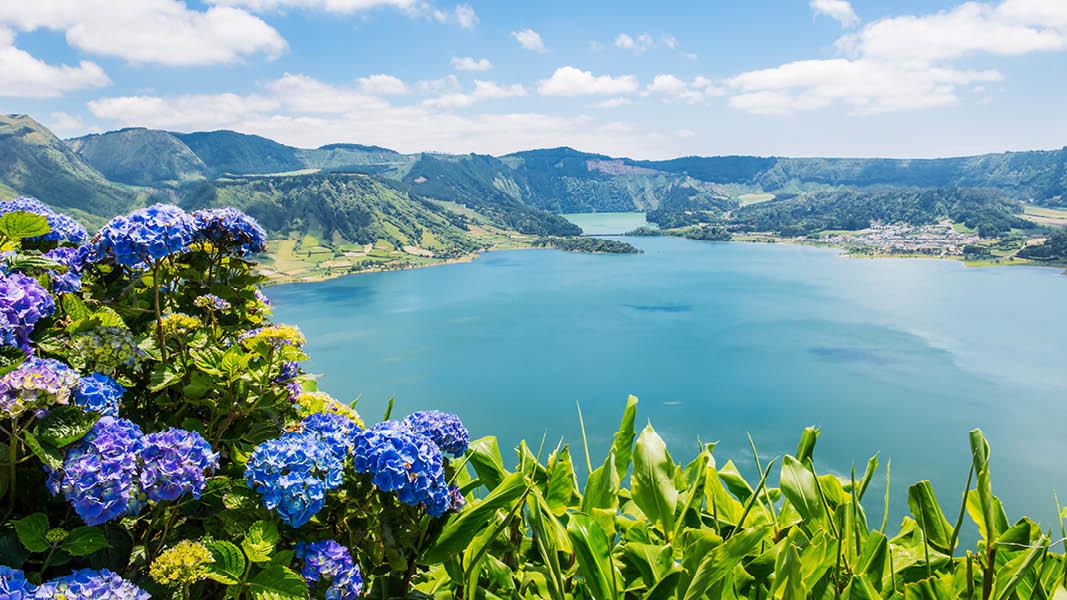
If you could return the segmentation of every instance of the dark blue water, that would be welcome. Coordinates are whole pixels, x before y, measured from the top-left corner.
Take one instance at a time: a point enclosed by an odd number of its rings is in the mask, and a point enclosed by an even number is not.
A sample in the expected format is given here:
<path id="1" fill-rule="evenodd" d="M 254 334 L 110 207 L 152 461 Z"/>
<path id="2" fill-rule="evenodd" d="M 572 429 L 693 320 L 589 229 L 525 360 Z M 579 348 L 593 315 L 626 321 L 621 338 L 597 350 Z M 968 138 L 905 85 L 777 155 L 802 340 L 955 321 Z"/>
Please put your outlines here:
<path id="1" fill-rule="evenodd" d="M 360 275 L 325 282 L 269 288 L 277 319 L 300 325 L 309 338 L 310 371 L 322 373 L 321 388 L 344 400 L 359 398 L 357 409 L 367 418 L 379 418 L 390 396 L 396 396 L 398 414 L 432 407 L 459 413 L 475 436 L 498 434 L 505 453 L 522 437 L 536 448 L 545 432 L 550 447 L 563 437 L 581 454 L 576 403 L 581 403 L 595 465 L 602 460 L 628 394 L 640 396 L 639 421 L 651 420 L 678 459 L 692 455 L 698 441 L 721 441 L 715 453 L 720 464 L 732 458 L 753 482 L 756 478 L 745 434 L 751 432 L 764 459 L 793 451 L 802 427 L 815 424 L 824 430 L 815 453 L 818 468 L 845 476 L 854 463 L 859 472 L 874 451 L 892 464 L 895 521 L 905 503 L 907 484 L 930 478 L 952 518 L 968 471 L 968 429 L 981 426 L 993 447 L 993 489 L 1005 499 L 1012 520 L 1026 512 L 1053 526 L 1053 489 L 1067 496 L 1067 434 L 1067 278 L 1052 269 L 1022 267 L 970 268 L 951 261 L 846 259 L 833 250 L 784 245 L 700 242 L 663 238 L 629 239 L 646 251 L 640 255 L 586 255 L 540 250 L 489 253 L 472 263 L 410 271 Z M 872 521 L 881 521 L 881 472 L 869 497 Z"/>

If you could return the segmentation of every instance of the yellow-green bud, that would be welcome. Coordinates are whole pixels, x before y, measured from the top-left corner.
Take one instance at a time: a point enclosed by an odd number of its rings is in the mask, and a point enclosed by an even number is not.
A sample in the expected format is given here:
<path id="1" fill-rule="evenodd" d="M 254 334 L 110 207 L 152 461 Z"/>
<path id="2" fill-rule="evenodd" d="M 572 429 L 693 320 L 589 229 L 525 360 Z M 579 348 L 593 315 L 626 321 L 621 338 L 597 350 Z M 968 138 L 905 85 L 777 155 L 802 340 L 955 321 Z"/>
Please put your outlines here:
<path id="1" fill-rule="evenodd" d="M 207 565 L 213 562 L 212 554 L 202 543 L 189 540 L 183 540 L 159 555 L 150 565 L 149 574 L 155 581 L 164 586 L 171 587 L 191 584 L 206 577 L 207 573 Z"/>
<path id="2" fill-rule="evenodd" d="M 52 528 L 47 531 L 45 535 L 45 540 L 50 543 L 56 543 L 61 542 L 67 538 L 69 534 L 67 530 L 60 528 Z"/>

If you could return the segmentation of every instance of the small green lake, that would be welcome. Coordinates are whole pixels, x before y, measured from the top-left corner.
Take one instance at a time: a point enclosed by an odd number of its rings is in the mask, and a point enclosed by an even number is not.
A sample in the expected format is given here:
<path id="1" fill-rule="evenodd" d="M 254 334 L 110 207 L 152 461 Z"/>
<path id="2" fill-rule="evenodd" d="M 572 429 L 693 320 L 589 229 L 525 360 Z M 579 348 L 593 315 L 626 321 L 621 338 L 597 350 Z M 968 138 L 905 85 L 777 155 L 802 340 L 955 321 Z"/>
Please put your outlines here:
<path id="1" fill-rule="evenodd" d="M 692 454 L 698 440 L 719 440 L 718 460 L 732 458 L 753 482 L 756 478 L 745 435 L 750 431 L 766 459 L 793 451 L 801 428 L 814 424 L 824 429 L 815 454 L 818 467 L 845 476 L 854 463 L 860 471 L 873 451 L 892 463 L 895 518 L 905 509 L 906 485 L 928 477 L 951 513 L 968 474 L 967 430 L 981 426 L 993 444 L 993 489 L 1005 498 L 1012 521 L 1025 511 L 1052 526 L 1054 488 L 1067 498 L 1065 407 L 1067 400 L 1067 279 L 1052 269 L 1024 267 L 968 268 L 957 262 L 930 260 L 853 260 L 831 250 L 789 245 L 699 242 L 672 238 L 633 238 L 643 255 L 586 255 L 547 250 L 492 252 L 473 262 L 420 270 L 359 275 L 325 282 L 269 288 L 277 320 L 301 325 L 309 339 L 310 371 L 324 374 L 320 386 L 341 399 L 360 398 L 357 409 L 370 419 L 380 417 L 389 397 L 396 396 L 398 414 L 431 407 L 459 413 L 475 435 L 498 434 L 505 452 L 524 436 L 536 448 L 544 434 L 550 447 L 563 438 L 580 448 L 576 403 L 581 403 L 594 456 L 603 457 L 628 393 L 640 396 L 639 422 L 651 419 L 679 460 Z M 596 233 L 632 229 L 634 217 L 596 215 L 583 223 Z"/>

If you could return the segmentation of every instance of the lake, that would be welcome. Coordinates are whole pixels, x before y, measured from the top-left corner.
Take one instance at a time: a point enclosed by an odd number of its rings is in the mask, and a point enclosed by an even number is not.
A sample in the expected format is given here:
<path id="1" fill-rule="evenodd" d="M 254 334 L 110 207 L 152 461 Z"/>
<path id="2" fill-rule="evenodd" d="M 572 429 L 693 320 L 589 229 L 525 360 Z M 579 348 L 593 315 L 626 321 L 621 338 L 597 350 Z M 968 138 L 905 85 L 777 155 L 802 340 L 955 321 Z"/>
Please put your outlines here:
<path id="1" fill-rule="evenodd" d="M 307 371 L 323 374 L 321 388 L 344 400 L 359 398 L 357 409 L 368 419 L 380 418 L 390 396 L 395 396 L 398 417 L 418 409 L 435 408 L 459 413 L 475 437 L 496 433 L 506 454 L 523 437 L 536 449 L 544 434 L 550 449 L 562 438 L 573 444 L 581 477 L 585 477 L 576 405 L 581 403 L 594 463 L 602 461 L 628 394 L 639 395 L 638 424 L 651 420 L 678 460 L 693 456 L 698 440 L 721 442 L 714 453 L 721 464 L 731 457 L 753 483 L 757 480 L 745 433 L 751 433 L 764 460 L 793 451 L 802 428 L 813 424 L 823 429 L 815 454 L 818 469 L 846 476 L 853 463 L 860 473 L 872 452 L 892 462 L 894 521 L 906 510 L 906 486 L 920 479 L 932 479 L 947 513 L 954 519 L 969 465 L 968 430 L 980 426 L 991 441 L 993 490 L 1005 500 L 1011 521 L 1026 513 L 1054 526 L 1054 488 L 1067 497 L 1065 406 L 1067 399 L 1067 279 L 1054 269 L 1027 267 L 968 268 L 951 260 L 847 259 L 834 250 L 782 244 L 717 243 L 668 238 L 627 238 L 645 252 L 638 255 L 586 255 L 547 250 L 491 252 L 472 262 L 417 270 L 357 275 L 325 282 L 269 287 L 277 320 L 298 324 L 309 338 Z M 881 521 L 882 472 L 868 496 L 871 522 Z M 593 228 L 594 215 L 587 224 L 599 234 L 631 229 L 636 219 Z"/>

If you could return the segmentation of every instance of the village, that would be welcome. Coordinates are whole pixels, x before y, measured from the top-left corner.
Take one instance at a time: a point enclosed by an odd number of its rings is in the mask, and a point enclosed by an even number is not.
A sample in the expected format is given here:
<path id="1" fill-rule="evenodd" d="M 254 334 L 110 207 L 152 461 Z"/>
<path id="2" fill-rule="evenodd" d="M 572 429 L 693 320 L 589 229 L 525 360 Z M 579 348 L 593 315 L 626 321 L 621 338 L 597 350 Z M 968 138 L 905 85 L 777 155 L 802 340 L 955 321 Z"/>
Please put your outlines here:
<path id="1" fill-rule="evenodd" d="M 839 245 L 861 250 L 903 254 L 920 254 L 936 256 L 954 256 L 963 255 L 965 246 L 977 243 L 980 239 L 976 233 L 957 230 L 950 220 L 942 220 L 936 224 L 917 226 L 902 223 L 892 224 L 877 223 L 866 229 L 853 232 L 835 232 L 821 237 L 820 241 L 835 245 Z"/>

